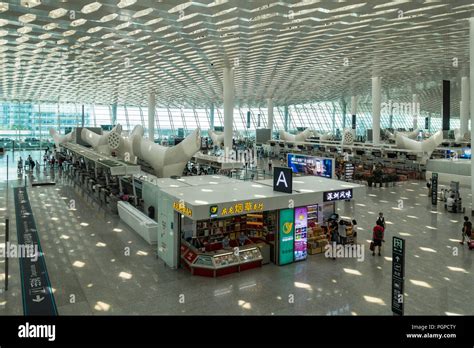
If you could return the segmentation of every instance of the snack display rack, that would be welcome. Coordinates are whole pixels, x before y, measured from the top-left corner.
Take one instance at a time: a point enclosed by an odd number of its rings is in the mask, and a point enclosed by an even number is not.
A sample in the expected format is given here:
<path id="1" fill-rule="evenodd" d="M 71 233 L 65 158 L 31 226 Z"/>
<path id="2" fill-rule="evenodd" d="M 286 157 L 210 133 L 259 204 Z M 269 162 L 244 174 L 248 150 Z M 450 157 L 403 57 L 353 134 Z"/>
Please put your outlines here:
<path id="1" fill-rule="evenodd" d="M 318 205 L 308 205 L 308 243 L 307 247 L 308 253 L 312 255 L 324 252 L 324 248 L 327 243 L 328 245 L 327 237 L 324 231 L 321 227 L 319 223 L 318 212 Z"/>

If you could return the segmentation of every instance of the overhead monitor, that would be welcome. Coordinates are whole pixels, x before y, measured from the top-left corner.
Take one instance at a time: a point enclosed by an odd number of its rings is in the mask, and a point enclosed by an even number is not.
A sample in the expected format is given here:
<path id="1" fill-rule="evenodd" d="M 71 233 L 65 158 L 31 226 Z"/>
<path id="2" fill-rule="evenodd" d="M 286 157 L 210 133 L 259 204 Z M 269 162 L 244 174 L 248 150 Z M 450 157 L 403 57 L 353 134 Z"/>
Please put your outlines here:
<path id="1" fill-rule="evenodd" d="M 305 175 L 312 175 L 330 178 L 334 177 L 334 168 L 333 159 L 327 158 L 310 156 L 297 154 L 293 154 L 289 153 L 287 156 L 288 167 L 290 167 L 294 173 L 299 173 Z"/>

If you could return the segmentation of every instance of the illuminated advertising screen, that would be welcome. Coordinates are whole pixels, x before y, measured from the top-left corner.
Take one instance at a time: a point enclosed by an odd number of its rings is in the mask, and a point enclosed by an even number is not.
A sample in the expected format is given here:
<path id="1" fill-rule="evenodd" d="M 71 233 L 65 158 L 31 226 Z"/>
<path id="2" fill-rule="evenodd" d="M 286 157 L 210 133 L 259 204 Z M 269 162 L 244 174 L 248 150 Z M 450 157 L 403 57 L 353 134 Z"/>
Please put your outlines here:
<path id="1" fill-rule="evenodd" d="M 279 260 L 278 264 L 282 265 L 294 262 L 294 209 L 286 209 L 280 210 L 279 219 L 279 255 Z"/>
<path id="2" fill-rule="evenodd" d="M 306 175 L 311 175 L 324 177 L 329 178 L 333 178 L 333 159 L 302 155 L 294 154 L 288 154 L 287 157 L 288 165 L 294 173 L 298 173 Z"/>
<path id="3" fill-rule="evenodd" d="M 461 158 L 470 159 L 471 159 L 471 148 L 470 148 L 467 147 L 462 149 L 462 153 Z"/>
<path id="4" fill-rule="evenodd" d="M 294 249 L 295 261 L 304 260 L 307 258 L 307 207 L 301 207 L 299 208 L 295 208 L 295 244 Z"/>

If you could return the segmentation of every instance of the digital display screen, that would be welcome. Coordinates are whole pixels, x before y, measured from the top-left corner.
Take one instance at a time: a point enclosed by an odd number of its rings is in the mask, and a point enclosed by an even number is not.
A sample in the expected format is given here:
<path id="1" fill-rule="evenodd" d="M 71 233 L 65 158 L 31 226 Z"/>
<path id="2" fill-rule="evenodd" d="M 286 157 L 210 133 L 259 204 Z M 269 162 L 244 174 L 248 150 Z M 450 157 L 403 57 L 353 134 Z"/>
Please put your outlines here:
<path id="1" fill-rule="evenodd" d="M 471 148 L 464 148 L 463 147 L 462 152 L 461 158 L 467 159 L 471 159 Z"/>
<path id="2" fill-rule="evenodd" d="M 329 178 L 332 178 L 333 164 L 333 160 L 328 158 L 324 158 L 302 155 L 292 154 L 288 154 L 287 157 L 288 165 L 292 170 L 295 173 L 318 176 Z"/>
<path id="3" fill-rule="evenodd" d="M 295 261 L 304 260 L 307 258 L 307 207 L 301 207 L 299 208 L 295 208 L 295 245 L 294 247 Z"/>

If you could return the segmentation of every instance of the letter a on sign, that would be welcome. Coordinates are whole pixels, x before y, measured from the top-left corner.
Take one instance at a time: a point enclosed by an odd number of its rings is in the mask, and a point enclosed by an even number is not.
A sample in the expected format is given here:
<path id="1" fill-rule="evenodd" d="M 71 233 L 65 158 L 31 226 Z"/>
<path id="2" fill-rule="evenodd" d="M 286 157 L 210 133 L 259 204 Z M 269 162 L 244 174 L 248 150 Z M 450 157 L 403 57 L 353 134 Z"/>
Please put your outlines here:
<path id="1" fill-rule="evenodd" d="M 281 172 L 280 172 L 276 185 L 279 186 L 282 182 L 286 188 L 288 188 L 288 184 L 287 183 L 286 178 L 283 171 Z"/>
<path id="2" fill-rule="evenodd" d="M 273 184 L 273 190 L 276 191 L 287 193 L 292 193 L 292 170 L 291 168 L 283 167 L 274 167 Z"/>

